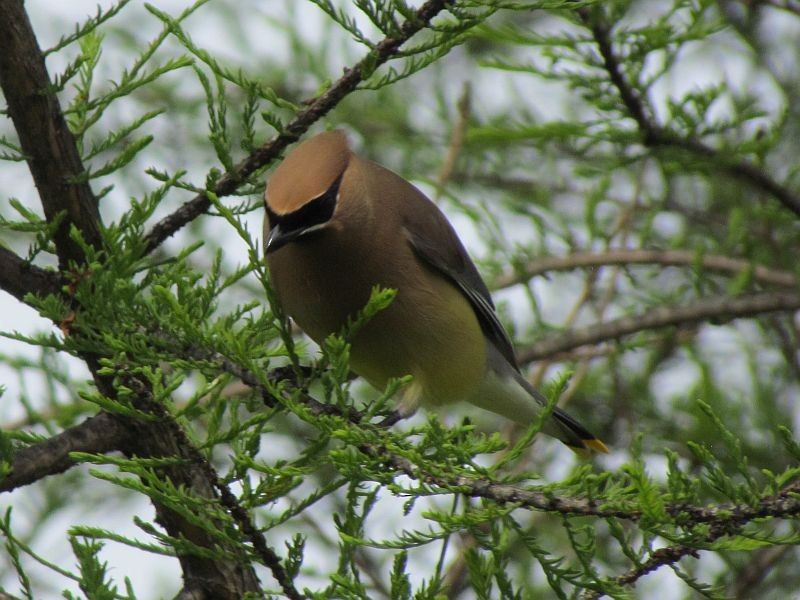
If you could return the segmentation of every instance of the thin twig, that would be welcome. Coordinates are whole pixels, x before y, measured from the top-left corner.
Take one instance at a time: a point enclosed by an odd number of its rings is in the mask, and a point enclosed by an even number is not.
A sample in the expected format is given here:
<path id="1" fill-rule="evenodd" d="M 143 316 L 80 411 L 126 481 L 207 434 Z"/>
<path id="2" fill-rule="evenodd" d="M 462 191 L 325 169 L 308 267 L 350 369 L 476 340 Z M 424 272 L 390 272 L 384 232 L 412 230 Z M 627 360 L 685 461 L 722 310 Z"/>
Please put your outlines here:
<path id="1" fill-rule="evenodd" d="M 453 173 L 464 143 L 465 135 L 469 122 L 471 107 L 471 88 L 469 82 L 465 82 L 462 93 L 457 103 L 458 119 L 453 127 L 446 155 L 439 172 L 437 184 L 438 188 L 437 195 L 437 200 L 448 183 Z"/>
<path id="2" fill-rule="evenodd" d="M 651 265 L 668 266 L 696 266 L 713 271 L 735 275 L 750 271 L 754 280 L 762 284 L 796 289 L 800 286 L 800 282 L 793 273 L 754 264 L 748 260 L 718 255 L 700 255 L 696 252 L 677 250 L 614 249 L 603 252 L 577 253 L 565 256 L 543 257 L 529 263 L 516 272 L 501 275 L 493 283 L 493 289 L 500 289 L 526 282 L 535 277 L 554 271 L 562 271 L 585 268 L 597 268 L 607 266 Z"/>
<path id="3" fill-rule="evenodd" d="M 686 556 L 700 557 L 697 550 L 691 547 L 681 544 L 674 545 L 660 548 L 652 552 L 647 560 L 636 567 L 612 579 L 613 582 L 621 586 L 628 586 L 633 585 L 642 577 L 654 571 L 663 566 L 674 564 Z M 596 600 L 605 596 L 605 592 L 590 590 L 581 595 L 581 600 Z"/>
<path id="4" fill-rule="evenodd" d="M 729 518 L 711 519 L 702 521 L 711 525 L 702 542 L 708 545 L 725 536 L 733 536 L 739 534 L 745 525 L 756 519 L 762 518 L 761 515 L 770 515 L 773 510 L 780 513 L 787 501 L 791 504 L 797 504 L 789 514 L 797 515 L 800 508 L 797 495 L 800 490 L 800 481 L 788 486 L 777 495 L 762 499 L 758 506 L 751 508 L 735 507 Z M 699 550 L 681 543 L 655 549 L 646 561 L 612 579 L 615 584 L 622 586 L 631 586 L 644 576 L 666 565 L 673 565 L 686 556 L 699 557 Z M 606 595 L 604 592 L 594 590 L 583 593 L 581 600 L 596 600 Z M 715 510 L 716 516 L 722 516 L 719 511 L 724 509 L 718 506 Z"/>
<path id="5" fill-rule="evenodd" d="M 518 351 L 518 360 L 522 363 L 549 358 L 582 346 L 612 341 L 643 331 L 676 326 L 685 326 L 707 321 L 718 321 L 757 316 L 770 313 L 800 310 L 800 294 L 783 292 L 753 294 L 735 297 L 726 296 L 697 299 L 692 305 L 680 307 L 655 307 L 645 314 L 632 317 L 625 317 L 552 336 Z"/>
<path id="6" fill-rule="evenodd" d="M 696 139 L 679 136 L 658 124 L 638 90 L 625 77 L 621 61 L 614 50 L 611 33 L 611 26 L 607 23 L 601 10 L 582 8 L 577 11 L 582 20 L 591 31 L 603 60 L 603 64 L 629 115 L 637 124 L 644 145 L 652 148 L 667 147 L 682 150 L 711 163 L 721 171 L 771 195 L 796 215 L 800 217 L 800 196 L 774 179 L 766 172 L 751 162 L 726 155 Z"/>
<path id="7" fill-rule="evenodd" d="M 763 4 L 764 4 L 777 9 L 786 11 L 794 14 L 800 16 L 800 3 L 796 0 L 762 0 Z"/>

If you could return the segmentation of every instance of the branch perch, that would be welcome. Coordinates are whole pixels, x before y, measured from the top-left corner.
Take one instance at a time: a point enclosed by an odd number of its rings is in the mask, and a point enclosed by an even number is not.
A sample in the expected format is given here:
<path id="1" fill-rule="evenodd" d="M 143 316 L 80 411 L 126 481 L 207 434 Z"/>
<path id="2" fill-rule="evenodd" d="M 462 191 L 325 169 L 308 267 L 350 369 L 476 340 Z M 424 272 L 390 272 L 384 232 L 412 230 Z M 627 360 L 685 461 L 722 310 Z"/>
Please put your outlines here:
<path id="1" fill-rule="evenodd" d="M 513 286 L 552 271 L 561 271 L 585 268 L 596 268 L 608 266 L 650 265 L 691 267 L 696 264 L 707 270 L 736 275 L 751 269 L 753 278 L 761 284 L 797 289 L 800 285 L 800 281 L 791 272 L 773 269 L 760 265 L 755 265 L 747 260 L 718 255 L 699 255 L 695 252 L 678 250 L 615 249 L 604 252 L 577 253 L 565 256 L 542 257 L 522 267 L 521 272 L 501 275 L 494 282 L 494 290 Z"/>
<path id="2" fill-rule="evenodd" d="M 685 326 L 707 321 L 729 320 L 746 317 L 752 317 L 775 312 L 800 311 L 800 294 L 784 292 L 754 294 L 734 297 L 725 296 L 699 299 L 689 306 L 677 307 L 659 307 L 652 309 L 646 314 L 633 317 L 625 317 L 552 336 L 518 351 L 518 359 L 522 363 L 554 357 L 582 346 L 612 341 L 646 330 L 652 330 L 674 326 Z"/>

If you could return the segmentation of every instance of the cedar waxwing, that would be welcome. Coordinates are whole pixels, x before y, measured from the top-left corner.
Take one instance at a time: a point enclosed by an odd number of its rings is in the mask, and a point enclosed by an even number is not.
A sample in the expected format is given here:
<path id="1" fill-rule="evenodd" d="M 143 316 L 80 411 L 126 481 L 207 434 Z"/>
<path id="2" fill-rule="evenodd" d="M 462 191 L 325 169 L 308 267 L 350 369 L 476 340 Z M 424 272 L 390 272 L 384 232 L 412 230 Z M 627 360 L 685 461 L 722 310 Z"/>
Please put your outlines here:
<path id="1" fill-rule="evenodd" d="M 449 222 L 436 205 L 406 180 L 377 164 L 354 155 L 342 130 L 319 134 L 298 146 L 275 170 L 266 189 L 265 251 L 274 289 L 282 308 L 318 344 L 330 334 L 339 332 L 366 304 L 374 286 L 396 289 L 396 295 L 389 307 L 375 315 L 352 339 L 350 368 L 381 391 L 391 378 L 413 375 L 411 383 L 402 390 L 401 412 L 411 414 L 420 403 L 435 406 L 463 400 L 527 426 L 537 417 L 546 401 L 520 373 L 509 337 L 495 314 L 489 291 Z M 556 408 L 543 430 L 578 451 L 608 452 L 607 447 L 566 412 Z"/>

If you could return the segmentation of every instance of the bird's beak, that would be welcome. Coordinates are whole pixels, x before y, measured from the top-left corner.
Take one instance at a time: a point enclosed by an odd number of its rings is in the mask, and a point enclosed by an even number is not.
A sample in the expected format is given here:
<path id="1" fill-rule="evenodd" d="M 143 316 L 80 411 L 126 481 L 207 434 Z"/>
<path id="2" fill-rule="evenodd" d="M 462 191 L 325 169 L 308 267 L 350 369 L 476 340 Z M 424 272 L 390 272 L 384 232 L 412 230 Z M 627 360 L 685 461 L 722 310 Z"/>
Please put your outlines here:
<path id="1" fill-rule="evenodd" d="M 275 225 L 269 232 L 265 247 L 265 253 L 268 254 L 277 250 L 301 237 L 311 237 L 311 235 L 315 235 L 327 226 L 327 222 L 314 225 L 310 227 L 293 229 L 287 231 L 282 229 L 280 224 Z"/>
<path id="2" fill-rule="evenodd" d="M 302 230 L 295 230 L 285 231 L 281 229 L 280 225 L 275 225 L 270 231 L 265 246 L 265 252 L 268 254 L 277 250 L 297 238 L 302 232 Z"/>

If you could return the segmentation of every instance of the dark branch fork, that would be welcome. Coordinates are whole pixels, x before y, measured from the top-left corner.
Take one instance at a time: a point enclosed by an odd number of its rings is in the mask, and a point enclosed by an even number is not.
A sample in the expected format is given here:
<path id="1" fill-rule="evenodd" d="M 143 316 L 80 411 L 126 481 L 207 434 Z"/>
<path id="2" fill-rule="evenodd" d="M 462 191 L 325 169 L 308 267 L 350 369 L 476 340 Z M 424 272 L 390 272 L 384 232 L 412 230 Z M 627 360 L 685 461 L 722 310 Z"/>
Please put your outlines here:
<path id="1" fill-rule="evenodd" d="M 590 29 L 611 82 L 618 92 L 623 104 L 629 115 L 636 123 L 645 146 L 653 148 L 674 148 L 704 159 L 712 159 L 721 171 L 728 175 L 744 182 L 772 196 L 800 218 L 800 195 L 777 181 L 766 172 L 751 162 L 732 158 L 698 140 L 679 136 L 658 124 L 650 112 L 645 101 L 636 89 L 625 76 L 621 61 L 613 47 L 611 27 L 606 21 L 602 11 L 587 7 L 577 11 L 584 24 Z"/>

